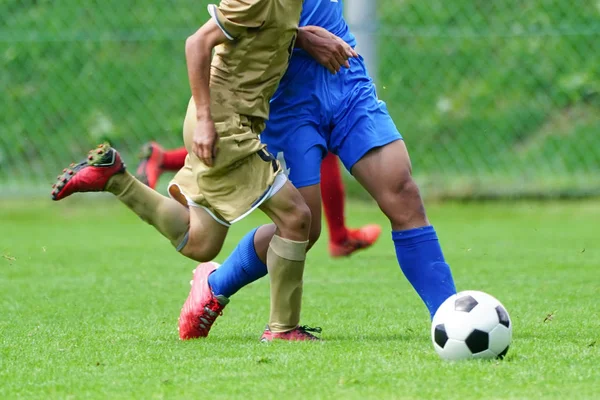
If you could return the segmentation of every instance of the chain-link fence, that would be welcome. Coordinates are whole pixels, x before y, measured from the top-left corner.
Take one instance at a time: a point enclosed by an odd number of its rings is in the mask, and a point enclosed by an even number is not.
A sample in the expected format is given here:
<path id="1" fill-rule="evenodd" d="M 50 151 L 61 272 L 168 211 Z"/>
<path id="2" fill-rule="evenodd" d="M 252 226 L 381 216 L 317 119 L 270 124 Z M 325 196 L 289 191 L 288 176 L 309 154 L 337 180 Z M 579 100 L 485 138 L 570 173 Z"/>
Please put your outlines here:
<path id="1" fill-rule="evenodd" d="M 373 31 L 378 43 L 378 89 L 380 97 L 385 100 L 411 151 L 415 173 L 426 193 L 452 196 L 593 194 L 600 191 L 600 2 L 589 0 L 454 0 L 378 0 L 380 21 Z M 80 158 L 90 146 L 107 139 L 122 151 L 131 166 L 139 145 L 154 138 L 169 146 L 181 145 L 181 126 L 189 94 L 184 55 L 184 39 L 207 19 L 206 1 L 60 0 L 3 0 L 0 4 L 0 86 L 2 90 L 0 109 L 0 185 L 2 195 L 44 193 L 63 166 Z"/>

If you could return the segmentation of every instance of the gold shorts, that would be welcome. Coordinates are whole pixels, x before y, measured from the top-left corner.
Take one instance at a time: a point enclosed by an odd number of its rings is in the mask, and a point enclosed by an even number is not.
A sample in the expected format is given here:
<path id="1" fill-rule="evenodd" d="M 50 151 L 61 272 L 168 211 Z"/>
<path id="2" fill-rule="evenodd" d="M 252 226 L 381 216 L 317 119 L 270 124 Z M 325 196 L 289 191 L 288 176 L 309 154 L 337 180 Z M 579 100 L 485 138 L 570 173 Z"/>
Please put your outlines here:
<path id="1" fill-rule="evenodd" d="M 212 115 L 219 138 L 218 150 L 213 167 L 207 167 L 192 151 L 192 140 L 197 121 L 195 105 L 192 98 L 189 104 L 184 124 L 183 135 L 185 146 L 188 152 L 184 167 L 178 172 L 169 185 L 169 194 L 184 205 L 205 207 L 217 221 L 228 225 L 242 218 L 273 195 L 285 182 L 279 162 L 266 151 L 258 136 L 264 127 L 264 120 L 227 112 L 220 116 Z"/>

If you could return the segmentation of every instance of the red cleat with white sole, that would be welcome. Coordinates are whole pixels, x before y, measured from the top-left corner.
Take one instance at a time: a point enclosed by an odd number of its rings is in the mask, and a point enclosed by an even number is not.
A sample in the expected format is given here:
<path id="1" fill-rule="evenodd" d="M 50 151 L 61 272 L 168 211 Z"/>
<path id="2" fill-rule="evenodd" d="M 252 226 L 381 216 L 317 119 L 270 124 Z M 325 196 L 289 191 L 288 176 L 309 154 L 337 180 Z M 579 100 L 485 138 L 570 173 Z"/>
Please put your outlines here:
<path id="1" fill-rule="evenodd" d="M 95 192 L 104 190 L 109 179 L 115 175 L 124 172 L 126 167 L 122 161 L 118 152 L 107 144 L 102 144 L 88 153 L 87 159 L 77 164 L 72 164 L 67 168 L 64 169 L 62 174 L 57 177 L 57 181 L 52 187 L 51 195 L 53 200 L 57 201 L 65 198 L 76 192 Z"/>
<path id="2" fill-rule="evenodd" d="M 141 159 L 136 171 L 136 175 L 139 180 L 148 186 L 153 189 L 156 187 L 158 180 L 163 172 L 161 167 L 163 158 L 164 150 L 161 146 L 154 142 L 150 142 L 145 144 L 141 149 L 139 158 Z"/>
<path id="3" fill-rule="evenodd" d="M 314 335 L 310 332 L 321 333 L 322 329 L 317 327 L 318 328 L 313 328 L 306 326 L 300 326 L 290 331 L 285 332 L 277 333 L 271 331 L 268 324 L 260 340 L 262 342 L 271 342 L 274 340 L 297 341 L 318 341 L 322 340 Z"/>
<path id="4" fill-rule="evenodd" d="M 370 224 L 358 229 L 348 229 L 348 240 L 344 243 L 340 244 L 332 243 L 329 244 L 329 252 L 332 257 L 341 257 L 348 256 L 359 250 L 365 249 L 373 245 L 379 237 L 381 233 L 381 226 L 374 224 Z"/>
<path id="5" fill-rule="evenodd" d="M 179 335 L 181 340 L 185 340 L 203 337 L 207 337 L 212 326 L 217 317 L 222 314 L 222 311 L 229 301 L 225 296 L 215 296 L 212 292 L 208 283 L 208 276 L 220 265 L 214 262 L 206 262 L 198 265 L 194 272 L 194 277 L 191 283 L 191 289 L 188 297 L 182 308 L 179 320 Z"/>

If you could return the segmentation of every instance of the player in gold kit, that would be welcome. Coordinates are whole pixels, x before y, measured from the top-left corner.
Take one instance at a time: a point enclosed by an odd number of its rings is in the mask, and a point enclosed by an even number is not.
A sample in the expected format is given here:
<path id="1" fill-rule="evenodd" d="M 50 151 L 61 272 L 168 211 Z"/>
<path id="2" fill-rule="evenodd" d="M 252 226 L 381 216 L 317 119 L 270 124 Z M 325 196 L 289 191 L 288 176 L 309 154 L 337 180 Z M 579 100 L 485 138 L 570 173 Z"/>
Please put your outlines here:
<path id="1" fill-rule="evenodd" d="M 185 165 L 177 174 L 169 186 L 170 198 L 163 196 L 137 180 L 128 172 L 117 151 L 105 143 L 90 152 L 86 160 L 64 170 L 53 187 L 52 198 L 58 201 L 76 192 L 108 191 L 161 233 L 185 256 L 203 262 L 195 271 L 191 290 L 179 320 L 180 338 L 184 339 L 207 336 L 214 321 L 228 302 L 227 298 L 213 295 L 208 285 L 208 276 L 218 265 L 209 262 L 219 253 L 230 226 L 258 207 L 273 220 L 277 228 L 268 250 L 266 262 L 271 282 L 271 310 L 269 322 L 262 339 L 315 340 L 310 329 L 299 325 L 302 291 L 302 279 L 311 218 L 310 211 L 301 196 L 284 175 L 278 161 L 266 151 L 258 136 L 264 127 L 269 114 L 269 101 L 286 69 L 296 38 L 302 4 L 301 0 L 222 0 L 219 6 L 212 5 L 207 8 L 212 18 L 186 41 L 186 55 L 192 98 L 189 103 L 183 130 L 183 138 L 188 154 Z"/>

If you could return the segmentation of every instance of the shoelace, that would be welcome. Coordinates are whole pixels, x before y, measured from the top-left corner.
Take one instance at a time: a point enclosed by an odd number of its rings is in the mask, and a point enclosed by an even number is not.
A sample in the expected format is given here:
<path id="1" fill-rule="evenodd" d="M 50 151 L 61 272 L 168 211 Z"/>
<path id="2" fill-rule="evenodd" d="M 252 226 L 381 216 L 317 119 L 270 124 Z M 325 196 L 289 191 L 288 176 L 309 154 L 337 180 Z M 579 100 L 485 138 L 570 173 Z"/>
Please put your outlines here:
<path id="1" fill-rule="evenodd" d="M 323 332 L 321 327 L 311 327 L 304 325 L 303 326 L 299 326 L 298 328 L 301 332 L 313 337 L 315 336 L 310 333 L 310 332 L 319 333 Z"/>
<path id="2" fill-rule="evenodd" d="M 204 307 L 204 313 L 198 317 L 199 323 L 199 328 L 206 330 L 210 329 L 210 328 L 218 316 L 222 315 L 223 312 L 217 300 L 212 300 L 209 304 Z"/>

